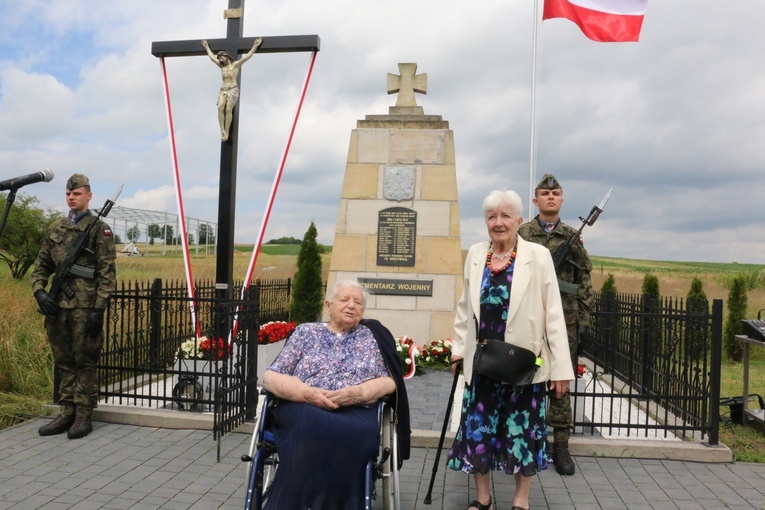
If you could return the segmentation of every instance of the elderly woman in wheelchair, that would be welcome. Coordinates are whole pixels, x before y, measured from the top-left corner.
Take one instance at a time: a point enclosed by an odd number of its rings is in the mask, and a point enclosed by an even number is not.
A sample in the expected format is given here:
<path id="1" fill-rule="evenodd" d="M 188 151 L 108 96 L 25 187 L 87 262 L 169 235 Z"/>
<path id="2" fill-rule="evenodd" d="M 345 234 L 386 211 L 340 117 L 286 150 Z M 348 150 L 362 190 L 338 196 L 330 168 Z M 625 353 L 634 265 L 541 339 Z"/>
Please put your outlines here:
<path id="1" fill-rule="evenodd" d="M 264 508 L 282 510 L 363 509 L 369 497 L 365 469 L 371 458 L 377 455 L 381 445 L 378 401 L 389 394 L 395 418 L 391 420 L 397 430 L 397 464 L 409 457 L 409 421 L 407 397 L 393 337 L 379 321 L 362 319 L 366 298 L 363 288 L 355 281 L 339 281 L 329 291 L 325 304 L 329 317 L 329 323 L 309 323 L 298 326 L 275 361 L 263 375 L 264 389 L 275 397 L 269 409 L 270 426 L 279 460 L 279 465 Z"/>

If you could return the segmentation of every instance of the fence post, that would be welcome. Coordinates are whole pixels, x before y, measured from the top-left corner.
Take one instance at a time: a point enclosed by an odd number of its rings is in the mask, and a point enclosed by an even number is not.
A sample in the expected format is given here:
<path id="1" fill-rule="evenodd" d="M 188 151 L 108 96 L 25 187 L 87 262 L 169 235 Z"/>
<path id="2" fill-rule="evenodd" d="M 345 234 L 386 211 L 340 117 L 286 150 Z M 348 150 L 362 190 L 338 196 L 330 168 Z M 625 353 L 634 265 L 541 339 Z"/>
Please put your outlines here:
<path id="1" fill-rule="evenodd" d="M 643 318 L 641 326 L 642 332 L 642 361 L 642 375 L 641 380 L 642 392 L 647 394 L 651 392 L 652 388 L 652 374 L 651 372 L 654 358 L 653 353 L 652 337 L 653 329 L 651 323 L 652 296 L 649 294 L 642 294 L 642 314 Z"/>
<path id="2" fill-rule="evenodd" d="M 714 299 L 712 307 L 712 343 L 711 348 L 710 399 L 710 419 L 709 442 L 710 446 L 715 446 L 719 444 L 720 400 L 721 371 L 722 355 L 722 335 L 723 313 L 723 301 L 720 299 Z"/>
<path id="3" fill-rule="evenodd" d="M 162 281 L 159 277 L 153 280 L 150 296 L 150 304 L 149 308 L 150 312 L 149 350 L 150 368 L 157 369 L 160 365 L 160 348 L 161 326 L 161 300 L 163 291 L 162 288 Z"/>
<path id="4" fill-rule="evenodd" d="M 260 320 L 260 286 L 251 284 L 247 293 L 248 299 L 248 310 L 253 312 L 247 316 L 251 319 L 247 321 L 246 326 L 249 330 L 246 335 L 247 340 L 246 353 L 245 381 L 249 384 L 245 384 L 244 392 L 245 396 L 245 409 L 252 410 L 247 412 L 246 416 L 246 420 L 254 420 L 257 410 L 258 399 L 257 380 L 258 358 L 258 335 Z"/>

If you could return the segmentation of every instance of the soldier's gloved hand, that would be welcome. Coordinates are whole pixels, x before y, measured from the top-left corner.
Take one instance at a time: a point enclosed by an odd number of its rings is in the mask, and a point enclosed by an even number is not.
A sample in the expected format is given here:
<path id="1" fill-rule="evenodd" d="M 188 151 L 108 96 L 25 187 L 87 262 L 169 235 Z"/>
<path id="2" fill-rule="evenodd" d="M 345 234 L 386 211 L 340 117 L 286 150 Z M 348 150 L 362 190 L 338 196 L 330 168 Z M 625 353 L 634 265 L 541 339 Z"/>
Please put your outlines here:
<path id="1" fill-rule="evenodd" d="M 95 309 L 90 312 L 86 321 L 86 334 L 91 338 L 96 338 L 101 332 L 103 328 L 104 316 L 104 309 Z"/>
<path id="2" fill-rule="evenodd" d="M 49 317 L 54 318 L 58 313 L 60 309 L 58 305 L 54 299 L 43 289 L 39 289 L 34 295 L 39 307 L 43 314 Z"/>

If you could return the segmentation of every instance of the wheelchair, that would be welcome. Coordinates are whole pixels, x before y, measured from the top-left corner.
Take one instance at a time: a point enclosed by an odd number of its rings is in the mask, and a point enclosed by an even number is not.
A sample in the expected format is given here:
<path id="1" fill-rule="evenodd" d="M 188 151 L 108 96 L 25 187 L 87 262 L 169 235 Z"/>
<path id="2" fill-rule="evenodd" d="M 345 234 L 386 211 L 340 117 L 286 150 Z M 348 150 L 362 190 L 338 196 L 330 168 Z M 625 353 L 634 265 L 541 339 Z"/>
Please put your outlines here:
<path id="1" fill-rule="evenodd" d="M 394 411 L 386 397 L 378 402 L 378 423 L 380 427 L 380 445 L 377 453 L 367 464 L 365 471 L 365 493 L 364 510 L 372 510 L 376 508 L 386 510 L 400 510 L 398 437 L 396 431 Z M 244 510 L 261 510 L 269 496 L 270 489 L 279 466 L 279 456 L 274 443 L 274 437 L 269 427 L 269 408 L 275 397 L 262 391 L 263 399 L 260 415 L 250 443 L 249 454 L 242 455 L 241 460 L 248 464 L 247 477 L 248 482 Z M 376 503 L 378 485 L 381 485 L 381 505 Z"/>

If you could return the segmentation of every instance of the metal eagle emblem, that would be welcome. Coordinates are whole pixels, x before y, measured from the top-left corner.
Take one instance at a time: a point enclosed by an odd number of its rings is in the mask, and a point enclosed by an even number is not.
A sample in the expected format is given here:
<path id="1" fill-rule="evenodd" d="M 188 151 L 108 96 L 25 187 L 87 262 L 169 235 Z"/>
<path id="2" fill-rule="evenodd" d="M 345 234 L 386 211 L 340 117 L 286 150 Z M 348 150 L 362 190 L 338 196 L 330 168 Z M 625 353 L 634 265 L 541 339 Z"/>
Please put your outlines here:
<path id="1" fill-rule="evenodd" d="M 384 198 L 397 201 L 414 199 L 415 170 L 414 167 L 385 167 L 383 189 Z"/>

